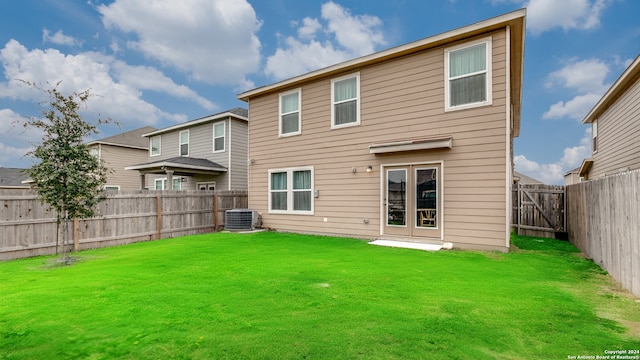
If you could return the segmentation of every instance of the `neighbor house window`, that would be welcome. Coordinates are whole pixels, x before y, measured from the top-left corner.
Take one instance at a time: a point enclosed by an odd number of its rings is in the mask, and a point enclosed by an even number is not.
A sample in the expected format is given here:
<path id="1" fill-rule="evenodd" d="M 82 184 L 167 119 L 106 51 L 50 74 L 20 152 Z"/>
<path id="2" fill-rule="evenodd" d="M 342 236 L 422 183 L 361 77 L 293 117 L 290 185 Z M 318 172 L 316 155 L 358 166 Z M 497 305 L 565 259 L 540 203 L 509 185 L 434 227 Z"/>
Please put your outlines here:
<path id="1" fill-rule="evenodd" d="M 179 133 L 179 155 L 182 156 L 188 156 L 189 154 L 189 130 L 184 130 Z"/>
<path id="2" fill-rule="evenodd" d="M 226 123 L 222 122 L 220 123 L 214 124 L 213 131 L 213 152 L 223 152 L 225 149 L 225 124 Z"/>
<path id="3" fill-rule="evenodd" d="M 313 214 L 313 167 L 273 170 L 269 170 L 269 213 Z"/>
<path id="4" fill-rule="evenodd" d="M 592 122 L 592 153 L 597 153 L 598 148 L 597 145 L 597 118 L 596 120 Z"/>
<path id="5" fill-rule="evenodd" d="M 161 154 L 161 137 L 159 134 L 158 136 L 154 136 L 150 138 L 150 156 L 156 156 Z"/>
<path id="6" fill-rule="evenodd" d="M 116 192 L 120 190 L 120 186 L 116 185 L 105 185 L 104 188 L 107 191 L 111 191 Z"/>
<path id="7" fill-rule="evenodd" d="M 155 190 L 169 190 L 167 186 L 167 180 L 166 178 L 160 179 L 155 179 Z M 173 190 L 181 190 L 181 180 L 179 177 L 175 177 L 172 179 L 173 183 Z"/>
<path id="8" fill-rule="evenodd" d="M 351 75 L 332 80 L 331 94 L 332 100 L 332 107 L 331 111 L 332 117 L 332 128 L 356 125 L 360 124 L 360 76 L 359 73 Z"/>
<path id="9" fill-rule="evenodd" d="M 280 95 L 280 117 L 279 132 L 280 136 L 287 136 L 301 134 L 301 90 L 298 89 L 293 91 Z"/>
<path id="10" fill-rule="evenodd" d="M 445 69 L 446 73 L 445 82 L 445 92 L 446 110 L 453 110 L 486 105 L 491 104 L 491 39 L 484 39 L 473 43 L 446 49 L 445 50 Z"/>

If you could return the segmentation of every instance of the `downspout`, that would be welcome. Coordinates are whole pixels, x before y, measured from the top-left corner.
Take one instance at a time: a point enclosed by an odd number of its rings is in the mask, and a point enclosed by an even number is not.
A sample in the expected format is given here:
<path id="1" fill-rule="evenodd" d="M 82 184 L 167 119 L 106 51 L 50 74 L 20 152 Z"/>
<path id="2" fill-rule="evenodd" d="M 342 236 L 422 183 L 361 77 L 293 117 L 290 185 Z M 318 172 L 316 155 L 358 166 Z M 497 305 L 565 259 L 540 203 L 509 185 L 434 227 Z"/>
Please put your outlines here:
<path id="1" fill-rule="evenodd" d="M 506 146 L 505 163 L 506 180 L 505 189 L 506 202 L 505 231 L 505 245 L 507 252 L 510 247 L 510 239 L 512 210 L 512 191 L 513 181 L 512 177 L 513 173 L 512 169 L 513 165 L 512 160 L 512 143 L 513 139 L 512 132 L 512 125 L 513 119 L 511 99 L 511 31 L 510 26 L 506 26 L 506 66 L 506 106 L 505 112 L 506 134 L 505 142 Z"/>
<path id="2" fill-rule="evenodd" d="M 228 128 L 229 128 L 228 151 L 228 170 L 229 168 L 227 181 L 228 183 L 228 190 L 232 189 L 231 183 L 233 178 L 232 173 L 233 175 L 232 166 L 232 147 L 233 143 L 231 133 L 232 135 L 232 119 L 230 115 L 228 119 L 229 124 Z"/>

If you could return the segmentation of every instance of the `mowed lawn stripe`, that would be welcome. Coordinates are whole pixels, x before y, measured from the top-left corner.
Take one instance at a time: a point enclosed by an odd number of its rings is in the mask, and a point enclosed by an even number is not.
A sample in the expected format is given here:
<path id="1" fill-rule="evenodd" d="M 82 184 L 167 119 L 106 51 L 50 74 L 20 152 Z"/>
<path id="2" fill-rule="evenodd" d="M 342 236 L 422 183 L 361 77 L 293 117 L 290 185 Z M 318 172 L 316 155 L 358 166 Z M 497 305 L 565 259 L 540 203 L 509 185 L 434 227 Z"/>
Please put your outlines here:
<path id="1" fill-rule="evenodd" d="M 429 252 L 371 246 L 362 240 L 269 232 L 249 234 L 219 233 L 185 237 L 75 253 L 78 260 L 73 266 L 57 267 L 51 256 L 0 263 L 0 320 L 2 327 L 1 359 L 160 359 L 325 359 L 329 358 L 396 359 L 532 359 L 565 358 L 570 355 L 604 355 L 604 350 L 640 348 L 640 339 L 615 320 L 616 315 L 631 324 L 640 322 L 640 304 L 618 290 L 600 268 L 584 258 L 567 242 L 514 237 L 515 248 L 509 255 L 491 252 L 451 251 Z"/>

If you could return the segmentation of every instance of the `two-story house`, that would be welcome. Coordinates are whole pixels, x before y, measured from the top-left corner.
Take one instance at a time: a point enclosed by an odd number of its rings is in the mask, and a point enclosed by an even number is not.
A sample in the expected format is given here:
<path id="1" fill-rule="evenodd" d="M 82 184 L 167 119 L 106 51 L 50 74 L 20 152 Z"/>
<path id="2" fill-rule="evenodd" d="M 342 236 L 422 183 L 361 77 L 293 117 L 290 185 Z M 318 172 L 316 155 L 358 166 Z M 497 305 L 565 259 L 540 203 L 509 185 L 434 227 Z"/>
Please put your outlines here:
<path id="1" fill-rule="evenodd" d="M 340 235 L 371 239 L 399 240 L 404 242 L 442 245 L 449 241 L 454 247 L 508 251 L 510 243 L 513 138 L 519 135 L 525 27 L 525 9 L 311 72 L 239 94 L 238 98 L 247 102 L 249 107 L 249 207 L 261 213 L 264 227 L 284 231 Z"/>
<path id="2" fill-rule="evenodd" d="M 640 54 L 613 84 L 583 120 L 584 124 L 592 124 L 592 158 L 585 159 L 579 169 L 579 176 L 585 180 L 594 179 L 627 171 L 640 169 Z"/>
<path id="3" fill-rule="evenodd" d="M 157 130 L 150 126 L 140 128 L 125 132 L 101 139 L 88 142 L 87 147 L 90 153 L 94 156 L 102 160 L 104 164 L 109 170 L 107 177 L 106 189 L 115 191 L 122 190 L 135 190 L 139 189 L 139 178 L 135 172 L 124 171 L 124 166 L 128 164 L 146 161 L 148 153 L 148 143 L 146 139 L 142 137 L 143 134 Z"/>
<path id="4" fill-rule="evenodd" d="M 171 189 L 176 190 L 247 190 L 247 120 L 247 109 L 235 108 L 223 112 L 143 134 L 148 146 L 147 158 L 145 163 L 127 166 L 125 170 L 135 170 L 139 172 L 138 188 L 161 190 Z"/>

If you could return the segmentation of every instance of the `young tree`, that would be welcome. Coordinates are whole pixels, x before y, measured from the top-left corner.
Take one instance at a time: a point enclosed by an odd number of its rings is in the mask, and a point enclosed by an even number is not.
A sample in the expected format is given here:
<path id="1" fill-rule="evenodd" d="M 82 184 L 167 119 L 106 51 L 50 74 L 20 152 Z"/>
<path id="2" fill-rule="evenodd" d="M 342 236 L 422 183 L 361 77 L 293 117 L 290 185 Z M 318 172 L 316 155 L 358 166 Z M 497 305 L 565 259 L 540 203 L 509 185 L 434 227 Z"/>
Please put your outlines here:
<path id="1" fill-rule="evenodd" d="M 49 99 L 42 113 L 42 118 L 33 117 L 23 122 L 24 128 L 34 128 L 44 132 L 41 144 L 34 144 L 35 148 L 27 154 L 33 156 L 38 162 L 26 171 L 34 182 L 34 188 L 40 200 L 48 205 L 57 212 L 58 226 L 64 219 L 64 235 L 61 256 L 64 262 L 70 261 L 64 243 L 69 237 L 69 220 L 76 218 L 89 218 L 97 215 L 96 205 L 107 197 L 104 188 L 108 171 L 102 161 L 90 154 L 84 142 L 85 137 L 98 133 L 97 126 L 111 121 L 98 118 L 95 123 L 86 122 L 78 113 L 91 96 L 89 90 L 64 96 L 58 88 L 60 81 L 54 87 L 47 83 L 48 89 L 42 89 L 32 82 L 25 82 L 28 86 L 45 92 Z"/>

